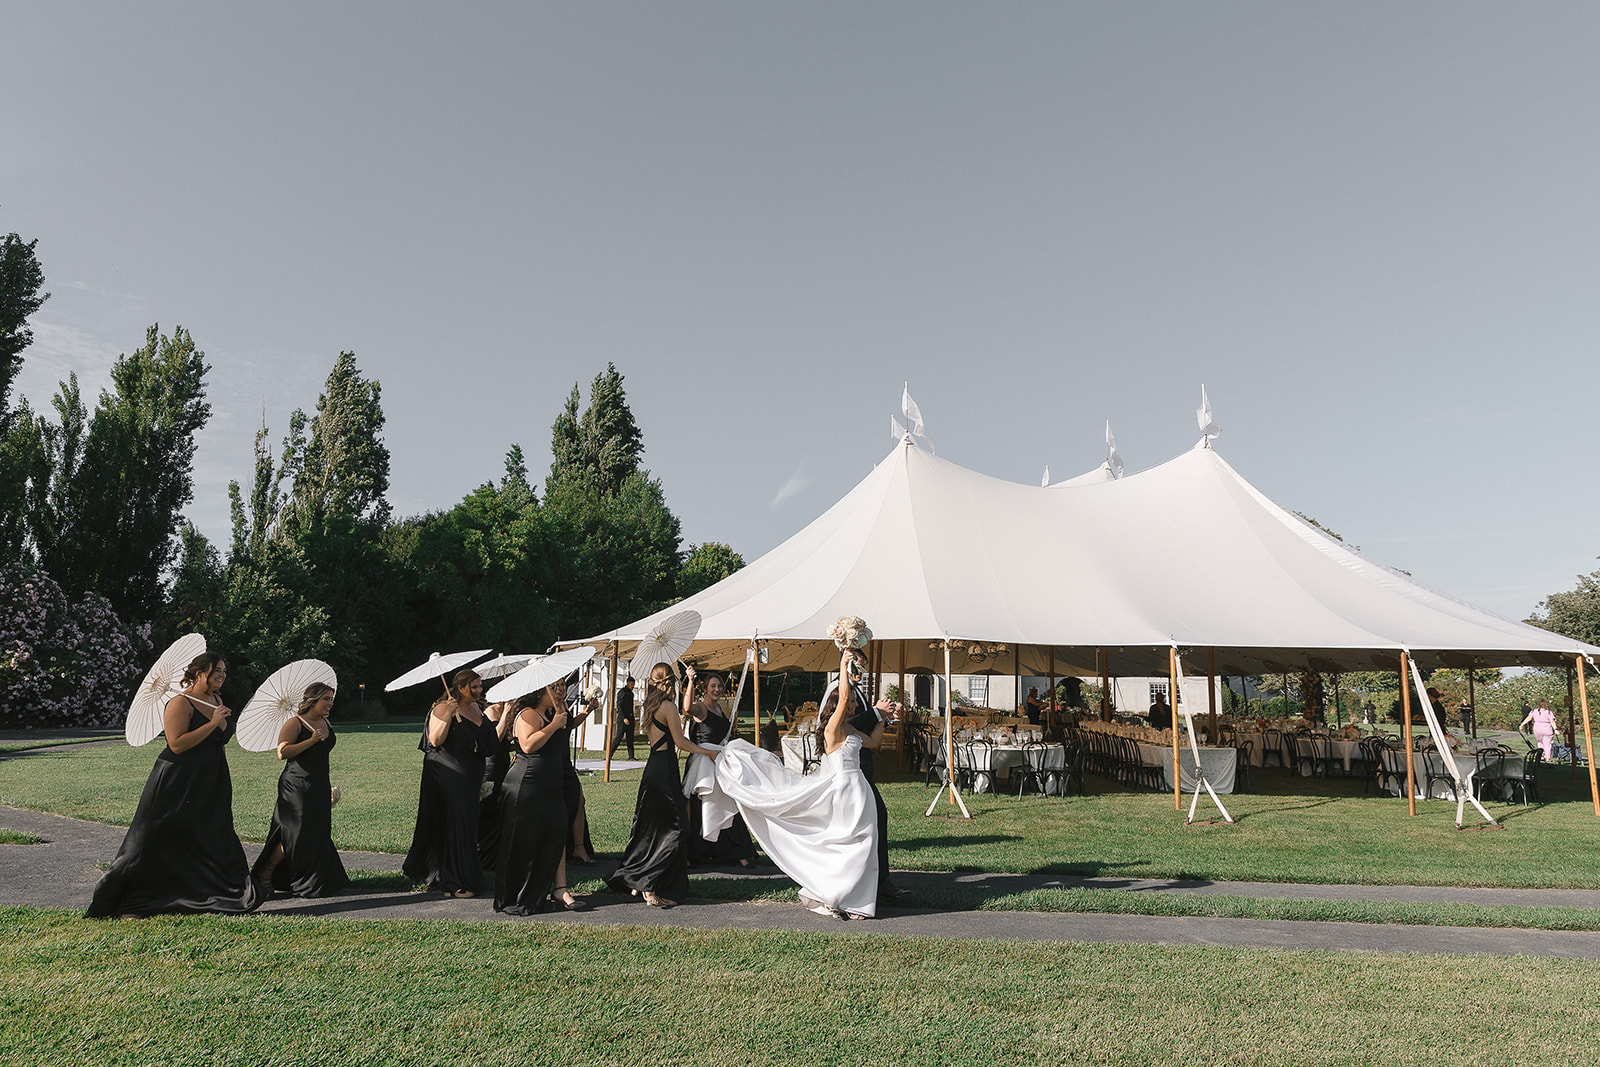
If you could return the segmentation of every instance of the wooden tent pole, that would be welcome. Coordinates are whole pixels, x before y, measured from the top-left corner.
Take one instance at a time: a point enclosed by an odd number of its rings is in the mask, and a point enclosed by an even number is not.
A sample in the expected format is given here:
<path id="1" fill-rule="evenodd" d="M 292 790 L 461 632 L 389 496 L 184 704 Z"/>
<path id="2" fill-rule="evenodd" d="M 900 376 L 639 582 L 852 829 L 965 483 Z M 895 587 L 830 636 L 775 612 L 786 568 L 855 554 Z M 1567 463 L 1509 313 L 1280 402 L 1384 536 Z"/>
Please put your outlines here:
<path id="1" fill-rule="evenodd" d="M 899 742 L 897 748 L 897 767 L 903 770 L 907 730 L 907 709 L 915 705 L 906 698 L 905 673 L 907 642 L 905 638 L 899 641 L 899 665 L 898 686 L 901 708 L 898 734 Z"/>
<path id="2" fill-rule="evenodd" d="M 1212 745 L 1219 745 L 1219 737 L 1216 680 L 1215 667 L 1215 650 L 1213 646 L 1208 648 L 1208 675 L 1209 731 L 1208 741 Z"/>
<path id="3" fill-rule="evenodd" d="M 1600 787 L 1597 787 L 1597 775 L 1595 763 L 1592 727 L 1583 659 L 1582 654 L 1575 656 L 1579 693 L 1582 707 L 1585 747 L 1589 772 L 1589 781 L 1591 789 L 1591 797 L 1595 814 L 1600 817 Z"/>
<path id="4" fill-rule="evenodd" d="M 1101 704 L 1100 715 L 1103 722 L 1111 722 L 1110 702 L 1110 695 L 1109 691 L 1110 683 L 1109 646 L 1104 646 L 1099 651 L 1099 655 L 1101 670 Z"/>
<path id="5" fill-rule="evenodd" d="M 1402 693 L 1402 711 L 1403 733 L 1406 750 L 1406 785 L 1409 815 L 1416 816 L 1416 810 L 1414 756 L 1411 717 L 1411 680 L 1409 672 L 1409 661 L 1407 653 L 1402 650 L 1400 660 L 1400 677 Z"/>
<path id="6" fill-rule="evenodd" d="M 1054 646 L 1049 648 L 1049 661 L 1048 665 L 1050 686 L 1046 702 L 1045 728 L 1053 732 L 1059 728 L 1060 712 L 1056 699 L 1056 682 Z"/>
<path id="7" fill-rule="evenodd" d="M 1575 752 L 1574 710 L 1573 691 L 1574 670 L 1572 666 L 1568 665 L 1566 671 L 1567 692 L 1566 699 L 1566 708 L 1568 712 L 1568 725 L 1565 738 L 1568 749 L 1573 755 L 1571 762 L 1571 779 L 1575 782 L 1577 778 L 1577 762 Z"/>
<path id="8" fill-rule="evenodd" d="M 1179 745 L 1178 740 L 1179 732 L 1176 702 L 1178 689 L 1177 670 L 1177 650 L 1174 646 L 1169 649 L 1169 710 L 1172 747 L 1173 798 L 1175 810 L 1181 810 L 1181 780 L 1179 760 Z"/>
<path id="9" fill-rule="evenodd" d="M 1469 691 L 1468 704 L 1471 709 L 1471 725 L 1470 730 L 1472 738 L 1477 739 L 1477 704 L 1475 696 L 1475 683 L 1473 666 L 1469 665 L 1467 675 Z"/>
<path id="10" fill-rule="evenodd" d="M 754 657 L 752 665 L 753 679 L 753 721 L 754 735 L 753 742 L 757 748 L 761 747 L 761 712 L 760 689 L 760 668 L 761 664 L 759 636 L 753 638 L 752 644 L 754 651 Z"/>
<path id="11" fill-rule="evenodd" d="M 607 725 L 605 735 L 606 749 L 604 767 L 603 781 L 611 782 L 611 762 L 613 735 L 616 728 L 616 715 L 615 711 L 617 688 L 617 672 L 618 656 L 617 643 L 612 641 L 610 672 L 610 689 L 607 712 Z"/>

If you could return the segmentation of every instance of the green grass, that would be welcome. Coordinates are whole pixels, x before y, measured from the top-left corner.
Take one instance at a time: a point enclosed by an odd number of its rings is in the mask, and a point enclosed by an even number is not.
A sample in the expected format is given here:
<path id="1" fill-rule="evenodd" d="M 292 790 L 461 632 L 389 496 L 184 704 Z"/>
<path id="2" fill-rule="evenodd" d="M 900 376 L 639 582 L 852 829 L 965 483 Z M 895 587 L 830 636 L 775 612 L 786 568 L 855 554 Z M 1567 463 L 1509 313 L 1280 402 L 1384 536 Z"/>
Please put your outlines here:
<path id="1" fill-rule="evenodd" d="M 16 831 L 0 828 L 0 845 L 25 845 L 41 843 L 42 839 L 34 835 Z"/>
<path id="2" fill-rule="evenodd" d="M 965 942 L 894 937 L 520 924 L 316 921 L 284 918 L 162 918 L 137 922 L 95 921 L 61 913 L 0 909 L 0 1064 L 512 1064 L 784 1065 L 804 1064 L 1387 1064 L 1591 1062 L 1600 1054 L 1600 1034 L 1582 989 L 1600 987 L 1600 963 L 1534 957 L 1496 958 L 1084 944 Z M 1493 990 L 1493 1010 L 1471 1010 L 1473 990 Z"/>
<path id="3" fill-rule="evenodd" d="M 884 781 L 881 787 L 890 810 L 891 865 L 895 868 L 1279 882 L 1593 888 L 1600 884 L 1592 857 L 1600 853 L 1600 825 L 1587 796 L 1587 781 L 1558 766 L 1542 777 L 1543 805 L 1491 805 L 1505 831 L 1456 832 L 1453 802 L 1419 802 L 1419 817 L 1407 817 L 1404 800 L 1363 793 L 1359 780 L 1302 778 L 1274 769 L 1253 773 L 1255 792 L 1223 798 L 1238 822 L 1187 825 L 1167 794 L 1125 791 L 1091 775 L 1091 796 L 1063 798 L 968 796 L 969 822 L 944 800 L 930 819 L 922 814 L 936 792 L 917 781 Z M 334 836 L 340 847 L 402 854 L 410 845 L 420 771 L 415 724 L 341 724 L 332 773 L 344 796 L 334 813 Z M 0 762 L 0 803 L 120 825 L 128 823 L 159 746 L 123 746 L 39 751 Z M 228 753 L 234 782 L 236 826 L 246 839 L 259 841 L 266 834 L 281 765 L 270 753 L 250 754 L 234 748 Z M 637 770 L 583 778 L 593 837 L 601 854 L 621 855 L 630 825 L 639 779 Z"/>
<path id="4" fill-rule="evenodd" d="M 107 734 L 102 736 L 63 738 L 53 738 L 15 742 L 0 743 L 0 755 L 31 750 L 89 743 L 126 740 L 122 734 Z"/>

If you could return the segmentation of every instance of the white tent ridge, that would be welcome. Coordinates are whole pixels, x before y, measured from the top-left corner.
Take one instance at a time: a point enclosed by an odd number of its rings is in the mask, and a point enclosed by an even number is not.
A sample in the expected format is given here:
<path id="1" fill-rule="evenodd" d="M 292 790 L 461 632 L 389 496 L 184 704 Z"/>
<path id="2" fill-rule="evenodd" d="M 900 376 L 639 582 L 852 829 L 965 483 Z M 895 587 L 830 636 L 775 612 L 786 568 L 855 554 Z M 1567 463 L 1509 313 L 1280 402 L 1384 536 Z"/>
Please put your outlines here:
<path id="1" fill-rule="evenodd" d="M 1045 488 L 1006 481 L 968 470 L 904 441 L 842 499 L 794 536 L 728 578 L 660 612 L 583 642 L 613 642 L 624 659 L 658 620 L 690 608 L 704 619 L 689 656 L 708 667 L 735 668 L 754 639 L 768 649 L 771 666 L 829 671 L 838 661 L 826 629 L 841 614 L 863 616 L 883 645 L 884 670 L 909 670 L 943 672 L 942 640 L 1005 644 L 1007 651 L 979 663 L 956 653 L 953 670 L 1095 675 L 1104 648 L 1112 674 L 1165 674 L 1169 648 L 1214 649 L 1220 674 L 1399 669 L 1399 650 L 1406 646 L 1424 667 L 1558 665 L 1600 649 L 1493 613 L 1431 589 L 1363 556 L 1289 513 L 1250 484 L 1203 442 L 1160 466 L 1115 480 L 1107 467 Z"/>

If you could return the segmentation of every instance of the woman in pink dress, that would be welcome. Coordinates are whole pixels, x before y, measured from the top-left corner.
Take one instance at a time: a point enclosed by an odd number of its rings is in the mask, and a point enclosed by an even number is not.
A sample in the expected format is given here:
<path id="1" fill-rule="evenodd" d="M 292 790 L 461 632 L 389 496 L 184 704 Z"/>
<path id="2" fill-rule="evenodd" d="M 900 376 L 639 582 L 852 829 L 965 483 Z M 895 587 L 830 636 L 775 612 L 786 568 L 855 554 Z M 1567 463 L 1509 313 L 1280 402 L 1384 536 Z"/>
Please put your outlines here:
<path id="1" fill-rule="evenodd" d="M 1541 700 L 1536 708 L 1529 712 L 1518 728 L 1532 724 L 1532 732 L 1545 760 L 1552 760 L 1552 747 L 1555 730 L 1555 714 L 1547 706 L 1546 702 Z"/>

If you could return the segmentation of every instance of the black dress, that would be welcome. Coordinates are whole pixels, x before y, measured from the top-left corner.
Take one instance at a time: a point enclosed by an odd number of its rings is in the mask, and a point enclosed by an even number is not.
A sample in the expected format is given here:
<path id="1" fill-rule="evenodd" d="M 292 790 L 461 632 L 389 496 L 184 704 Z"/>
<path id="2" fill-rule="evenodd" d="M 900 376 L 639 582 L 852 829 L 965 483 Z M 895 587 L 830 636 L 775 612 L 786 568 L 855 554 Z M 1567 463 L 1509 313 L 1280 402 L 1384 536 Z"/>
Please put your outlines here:
<path id="1" fill-rule="evenodd" d="M 686 813 L 676 749 L 670 732 L 656 715 L 652 714 L 648 725 L 659 731 L 659 738 L 651 744 L 650 754 L 642 774 L 630 836 L 621 865 L 606 881 L 617 892 L 652 892 L 674 901 L 683 901 L 688 891 L 687 853 L 682 832 Z"/>
<path id="2" fill-rule="evenodd" d="M 231 722 L 181 754 L 163 746 L 149 777 L 126 835 L 111 866 L 99 880 L 86 913 L 89 917 L 170 913 L 248 913 L 258 908 L 268 895 L 253 878 L 233 822 L 231 781 L 224 750 L 233 728 Z M 210 717 L 191 701 L 191 717 L 187 732 L 200 728 Z"/>
<path id="3" fill-rule="evenodd" d="M 480 865 L 487 871 L 495 869 L 499 848 L 501 819 L 500 815 L 503 786 L 512 762 L 513 740 L 509 731 L 505 739 L 496 739 L 495 747 L 486 764 L 485 780 L 490 784 L 490 790 L 480 803 L 478 844 Z M 514 716 L 508 706 L 501 714 Z"/>
<path id="4" fill-rule="evenodd" d="M 253 872 L 259 879 L 266 861 L 281 844 L 285 855 L 273 872 L 271 889 L 283 890 L 304 898 L 336 894 L 350 883 L 331 836 L 331 790 L 329 756 L 337 740 L 330 727 L 327 739 L 286 760 L 278 785 L 278 797 L 270 823 L 269 834 Z M 301 721 L 294 743 L 299 744 L 312 736 L 312 731 Z"/>
<path id="5" fill-rule="evenodd" d="M 563 791 L 569 822 L 569 835 L 566 846 L 569 857 L 580 852 L 591 858 L 595 855 L 586 815 L 578 828 L 571 825 L 586 808 L 580 777 L 571 760 L 570 739 L 573 727 L 570 725 L 557 732 L 544 747 L 559 743 L 560 758 L 563 766 Z M 571 720 L 571 714 L 569 710 L 569 725 Z"/>
<path id="6" fill-rule="evenodd" d="M 730 865 L 755 859 L 756 849 L 742 816 L 736 815 L 731 825 L 721 831 L 716 841 L 708 841 L 702 835 L 702 797 L 693 796 L 688 799 L 688 826 L 687 845 L 690 864 Z M 689 740 L 703 746 L 724 744 L 730 732 L 730 724 L 726 716 L 716 713 L 708 713 L 703 720 L 691 720 L 688 727 Z M 690 761 L 708 758 L 691 753 Z"/>
<path id="7" fill-rule="evenodd" d="M 405 875 L 439 892 L 478 891 L 484 878 L 478 854 L 478 832 L 481 786 L 484 780 L 485 760 L 498 742 L 494 723 L 485 718 L 477 725 L 463 718 L 453 722 L 442 746 L 431 745 L 425 732 L 418 747 L 425 753 L 414 839 L 401 869 Z"/>
<path id="8" fill-rule="evenodd" d="M 552 734 L 541 748 L 531 753 L 520 753 L 505 779 L 500 811 L 499 850 L 495 864 L 494 910 L 515 915 L 524 915 L 551 910 L 550 897 L 567 840 L 571 818 L 564 798 L 565 730 Z"/>

